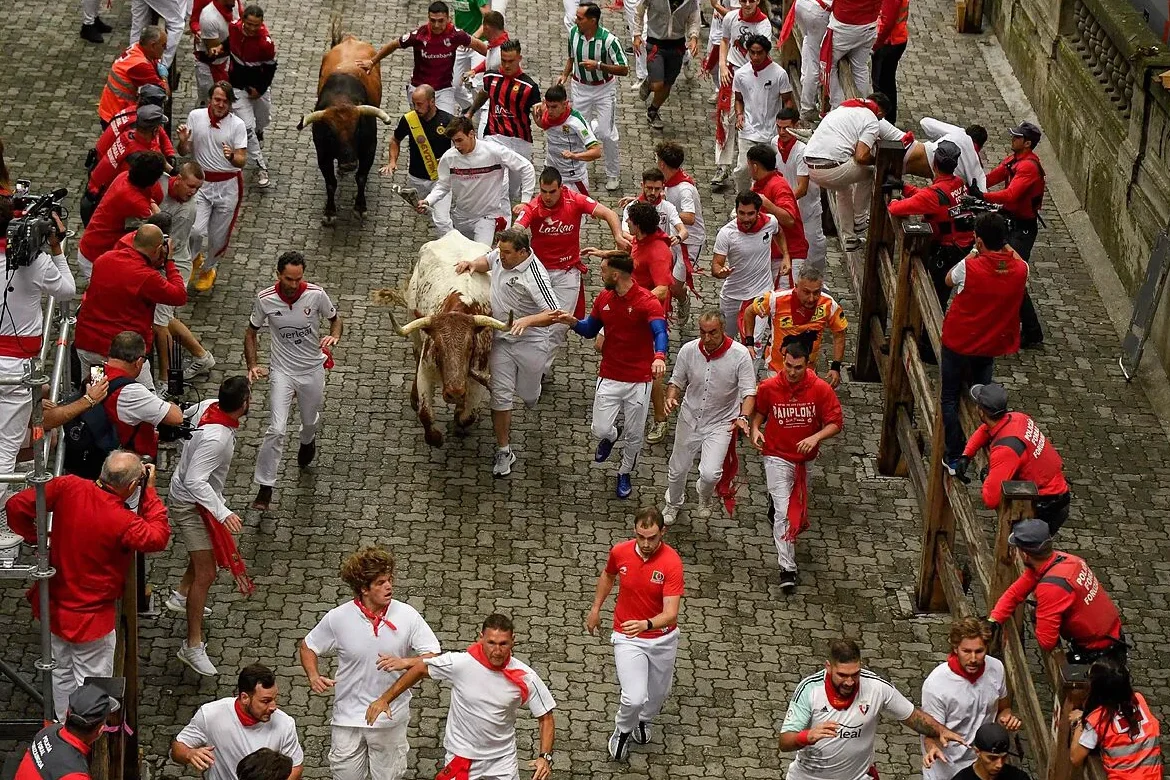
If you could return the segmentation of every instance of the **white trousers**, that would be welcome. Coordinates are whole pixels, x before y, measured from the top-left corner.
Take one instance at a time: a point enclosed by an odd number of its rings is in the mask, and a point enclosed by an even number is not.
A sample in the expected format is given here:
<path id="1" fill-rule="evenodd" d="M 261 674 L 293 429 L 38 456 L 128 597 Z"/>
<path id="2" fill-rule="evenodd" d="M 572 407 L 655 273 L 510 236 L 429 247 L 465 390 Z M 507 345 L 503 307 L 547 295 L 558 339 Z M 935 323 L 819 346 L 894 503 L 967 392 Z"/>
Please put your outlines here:
<path id="1" fill-rule="evenodd" d="M 551 270 L 547 271 L 551 283 L 553 288 L 553 292 L 561 310 L 571 314 L 575 312 L 581 291 L 581 272 L 577 269 L 568 269 L 564 270 Z M 549 336 L 549 366 L 553 362 L 556 350 L 564 345 L 567 339 L 568 326 L 562 325 L 553 325 L 548 328 Z"/>
<path id="2" fill-rule="evenodd" d="M 676 425 L 674 442 L 668 465 L 668 485 L 665 497 L 665 504 L 675 507 L 682 507 L 686 500 L 686 481 L 696 456 L 699 455 L 699 474 L 695 489 L 701 502 L 710 498 L 723 473 L 723 465 L 731 438 L 730 421 L 698 428 L 692 426 L 681 414 Z"/>
<path id="3" fill-rule="evenodd" d="M 489 358 L 490 378 L 490 407 L 492 411 L 509 411 L 513 409 L 514 397 L 518 395 L 528 408 L 533 408 L 539 400 L 542 390 L 542 376 L 550 361 L 548 354 L 548 341 L 544 335 L 528 336 L 527 330 L 525 336 L 518 341 L 504 339 L 502 333 L 496 332 Z M 540 328 L 534 330 L 541 331 L 546 329 Z"/>
<path id="4" fill-rule="evenodd" d="M 643 39 L 643 46 L 640 53 L 636 53 L 632 58 L 634 62 L 634 72 L 638 81 L 643 81 L 648 77 L 647 62 L 647 51 L 648 45 L 644 34 Z M 626 0 L 623 5 L 624 16 L 627 27 L 627 40 L 632 44 L 634 36 L 635 9 L 641 0 Z"/>
<path id="5" fill-rule="evenodd" d="M 472 104 L 476 91 L 473 85 L 464 84 L 463 76 L 477 64 L 485 58 L 469 47 L 460 47 L 456 51 L 453 67 L 453 74 L 452 79 L 454 100 L 460 112 L 465 111 Z"/>
<path id="6" fill-rule="evenodd" d="M 644 430 L 650 402 L 651 382 L 638 383 L 620 382 L 599 377 L 596 388 L 592 414 L 591 432 L 594 438 L 615 441 L 618 436 L 616 421 L 620 413 L 625 419 L 622 433 L 623 451 L 621 463 L 618 470 L 619 475 L 633 473 L 644 439 Z"/>
<path id="7" fill-rule="evenodd" d="M 478 216 L 461 214 L 456 207 L 451 210 L 451 227 L 470 240 L 490 246 L 494 245 L 494 238 L 497 231 L 501 229 L 495 216 Z"/>
<path id="8" fill-rule="evenodd" d="M 82 16 L 82 23 L 85 25 L 90 25 L 94 23 L 98 15 L 99 11 L 100 0 L 81 0 Z"/>
<path id="9" fill-rule="evenodd" d="M 615 664 L 621 692 L 615 723 L 620 731 L 628 733 L 633 731 L 640 721 L 649 723 L 658 715 L 672 687 L 674 666 L 679 642 L 679 632 L 676 628 L 668 634 L 651 639 L 629 638 L 617 631 L 612 632 L 611 639 L 614 648 Z"/>
<path id="10" fill-rule="evenodd" d="M 131 0 L 131 25 L 129 38 L 130 46 L 138 42 L 142 29 L 150 24 L 150 10 L 157 12 L 166 28 L 168 41 L 161 61 L 171 68 L 179 44 L 182 39 L 187 16 L 186 0 Z"/>
<path id="11" fill-rule="evenodd" d="M 198 102 L 201 107 L 207 104 L 209 93 L 214 83 L 212 73 L 209 65 L 199 61 L 195 61 L 195 78 Z"/>
<path id="12" fill-rule="evenodd" d="M 719 309 L 726 319 L 725 333 L 733 339 L 739 339 L 739 313 L 746 300 L 727 298 L 721 295 L 719 299 Z M 753 337 L 758 345 L 766 337 L 769 323 L 767 317 L 757 316 Z M 761 296 L 766 291 L 760 291 Z M 748 300 L 754 300 L 754 297 Z"/>
<path id="13" fill-rule="evenodd" d="M 451 199 L 449 194 L 434 203 L 430 208 L 429 213 L 436 235 L 440 238 L 452 230 L 451 217 Z M 429 179 L 421 179 L 408 175 L 409 183 L 420 199 L 427 197 L 434 187 L 435 183 Z"/>
<path id="14" fill-rule="evenodd" d="M 454 87 L 448 87 L 443 89 L 437 90 L 435 98 L 437 107 L 441 110 L 456 116 L 460 113 L 457 109 L 456 92 Z M 411 96 L 416 87 L 408 81 L 405 86 L 406 98 L 409 105 Z"/>
<path id="15" fill-rule="evenodd" d="M 733 179 L 737 193 L 750 189 L 751 181 L 747 165 L 748 161 L 747 156 L 748 150 L 758 144 L 774 145 L 775 136 L 768 139 L 762 139 L 746 136 L 741 131 L 737 137 L 737 142 L 727 144 L 735 151 L 737 146 L 736 163 L 733 172 Z"/>
<path id="16" fill-rule="evenodd" d="M 719 166 L 731 166 L 736 162 L 737 140 L 738 132 L 736 128 L 736 118 L 733 110 L 726 112 L 722 112 L 722 121 L 727 134 L 725 143 L 721 145 L 716 139 L 715 144 L 715 163 Z"/>
<path id="17" fill-rule="evenodd" d="M 514 151 L 526 160 L 532 160 L 532 142 L 510 136 L 492 135 L 490 139 Z M 508 183 L 507 194 L 507 200 L 501 204 L 505 214 L 511 214 L 512 204 L 520 202 L 523 183 L 521 177 L 508 169 L 507 174 Z"/>
<path id="18" fill-rule="evenodd" d="M 767 487 L 774 509 L 773 535 L 777 550 L 779 566 L 782 571 L 797 571 L 794 543 L 784 539 L 789 527 L 787 515 L 789 501 L 794 485 L 795 464 L 777 456 L 763 456 L 764 467 Z"/>
<path id="19" fill-rule="evenodd" d="M 325 370 L 323 366 L 312 371 L 294 375 L 273 369 L 269 375 L 269 396 L 270 418 L 258 453 L 253 481 L 262 486 L 275 486 L 279 466 L 283 453 L 292 402 L 295 396 L 301 417 L 300 444 L 304 445 L 313 441 L 318 427 L 325 383 Z"/>
<path id="20" fill-rule="evenodd" d="M 617 107 L 617 89 L 618 81 L 616 77 L 607 83 L 594 85 L 571 80 L 573 106 L 589 123 L 595 135 L 602 144 L 605 173 L 608 178 L 620 178 L 620 152 L 619 145 L 620 135 L 616 119 Z"/>
<path id="21" fill-rule="evenodd" d="M 260 169 L 267 170 L 266 161 L 263 154 L 259 137 L 269 125 L 271 114 L 271 91 L 266 91 L 257 98 L 250 98 L 245 90 L 234 90 L 235 100 L 232 106 L 232 112 L 244 122 L 247 129 L 247 138 L 248 160 Z"/>
<path id="22" fill-rule="evenodd" d="M 231 232 L 237 216 L 242 194 L 242 175 L 223 181 L 205 181 L 196 194 L 196 217 L 191 230 L 190 249 L 193 258 L 202 251 L 204 255 L 202 272 L 209 271 L 217 265 L 227 248 Z"/>
<path id="23" fill-rule="evenodd" d="M 801 64 L 801 78 L 799 102 L 802 112 L 815 110 L 818 100 L 820 49 L 828 23 L 830 14 L 815 0 L 796 0 L 795 23 L 802 33 Z"/>
<path id="24" fill-rule="evenodd" d="M 842 240 L 855 237 L 854 223 L 868 221 L 872 194 L 873 167 L 859 165 L 851 158 L 841 165 L 826 169 L 810 168 L 810 180 L 821 187 L 835 191 L 839 195 L 836 199 L 839 219 L 838 234 Z"/>
<path id="25" fill-rule="evenodd" d="M 6 474 L 14 472 L 19 452 L 29 432 L 32 404 L 31 388 L 23 386 L 2 386 L 0 390 L 0 473 Z M 14 357 L 0 357 L 0 374 L 15 376 L 24 374 L 26 370 L 26 360 Z M 12 486 L 15 491 L 25 486 L 20 484 Z M 0 488 L 0 495 L 4 493 L 5 488 Z"/>
<path id="26" fill-rule="evenodd" d="M 844 93 L 838 77 L 837 64 L 841 59 L 847 59 L 852 69 L 855 93 L 860 97 L 869 93 L 872 49 L 877 37 L 876 23 L 869 25 L 843 25 L 838 29 L 833 29 L 833 57 L 830 72 L 830 100 L 831 108 L 837 108 L 844 100 Z"/>
<path id="27" fill-rule="evenodd" d="M 92 641 L 83 643 L 70 643 L 55 634 L 51 635 L 52 655 L 57 667 L 52 671 L 54 707 L 59 720 L 64 720 L 68 707 L 69 696 L 84 684 L 87 677 L 109 677 L 113 676 L 116 639 L 116 631 Z"/>
<path id="28" fill-rule="evenodd" d="M 815 267 L 824 272 L 827 267 L 827 242 L 823 231 L 822 216 L 822 211 L 818 209 L 815 214 L 804 216 L 802 220 L 804 228 L 805 237 L 809 245 L 808 255 L 806 261 L 811 267 Z M 794 265 L 793 276 L 795 280 L 797 274 L 797 270 Z"/>
<path id="29" fill-rule="evenodd" d="M 100 354 L 81 349 L 76 349 L 80 366 L 80 376 L 82 380 L 88 377 L 90 368 L 94 366 L 103 366 L 107 358 Z M 148 358 L 145 362 L 136 380 L 152 391 L 155 389 L 150 362 Z"/>
<path id="30" fill-rule="evenodd" d="M 328 758 L 333 780 L 400 780 L 406 773 L 409 748 L 407 736 L 409 717 L 405 713 L 387 727 L 371 728 L 339 726 L 331 726 L 331 742 Z"/>

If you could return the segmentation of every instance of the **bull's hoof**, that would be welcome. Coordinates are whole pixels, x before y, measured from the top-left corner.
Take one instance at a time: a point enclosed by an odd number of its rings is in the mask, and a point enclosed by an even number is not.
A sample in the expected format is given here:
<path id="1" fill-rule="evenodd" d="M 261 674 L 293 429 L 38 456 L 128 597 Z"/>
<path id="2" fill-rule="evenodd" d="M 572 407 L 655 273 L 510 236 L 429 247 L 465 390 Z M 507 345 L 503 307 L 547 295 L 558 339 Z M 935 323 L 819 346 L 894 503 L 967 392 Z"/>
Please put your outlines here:
<path id="1" fill-rule="evenodd" d="M 433 447 L 438 448 L 442 446 L 443 442 L 443 434 L 436 429 L 430 429 L 425 432 L 424 437 L 427 444 Z"/>
<path id="2" fill-rule="evenodd" d="M 336 215 L 326 215 L 321 218 L 321 223 L 323 226 L 330 227 L 334 226 L 336 222 Z"/>

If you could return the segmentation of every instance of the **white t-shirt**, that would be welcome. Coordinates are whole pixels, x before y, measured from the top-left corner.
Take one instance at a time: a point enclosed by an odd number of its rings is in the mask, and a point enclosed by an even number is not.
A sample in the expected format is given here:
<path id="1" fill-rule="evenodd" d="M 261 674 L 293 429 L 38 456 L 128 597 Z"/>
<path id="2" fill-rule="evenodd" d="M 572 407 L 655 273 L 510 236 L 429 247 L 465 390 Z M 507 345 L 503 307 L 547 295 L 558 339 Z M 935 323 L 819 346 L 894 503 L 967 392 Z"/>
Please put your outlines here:
<path id="1" fill-rule="evenodd" d="M 928 675 L 922 686 L 922 710 L 956 733 L 969 743 L 973 740 L 979 727 L 994 720 L 997 713 L 999 700 L 1007 695 L 1004 666 L 999 659 L 987 655 L 985 670 L 974 684 L 953 672 L 946 661 L 940 664 Z M 962 744 L 951 742 L 944 750 L 948 763 L 937 761 L 929 768 L 923 768 L 924 780 L 948 780 L 975 760 L 974 751 Z"/>
<path id="2" fill-rule="evenodd" d="M 862 142 L 872 149 L 879 134 L 878 118 L 870 109 L 862 106 L 854 107 L 843 106 L 832 110 L 825 116 L 812 135 L 805 150 L 805 157 L 838 162 L 844 162 L 853 156 L 858 142 Z"/>
<path id="3" fill-rule="evenodd" d="M 864 780 L 868 775 L 868 769 L 874 762 L 874 744 L 879 717 L 884 713 L 901 722 L 914 713 L 915 706 L 891 684 L 875 674 L 862 669 L 856 695 L 845 710 L 834 710 L 826 691 L 826 671 L 821 671 L 802 680 L 797 686 L 781 728 L 781 732 L 799 732 L 825 722 L 837 722 L 840 726 L 837 736 L 821 740 L 798 751 L 788 770 L 787 780 Z"/>
<path id="4" fill-rule="evenodd" d="M 753 35 L 762 35 L 774 44 L 775 40 L 771 23 L 766 16 L 763 20 L 756 22 L 746 22 L 741 17 L 741 10 L 731 10 L 721 19 L 722 33 L 722 40 L 728 42 L 727 64 L 733 71 L 748 63 L 749 59 L 746 48 L 746 39 Z"/>
<path id="5" fill-rule="evenodd" d="M 236 766 L 241 759 L 262 748 L 269 748 L 291 758 L 294 768 L 303 764 L 304 756 L 297 734 L 295 720 L 281 710 L 276 710 L 268 721 L 245 728 L 235 711 L 236 697 L 228 697 L 203 705 L 175 739 L 190 748 L 214 746 L 214 765 L 202 775 L 205 780 L 236 780 Z"/>
<path id="6" fill-rule="evenodd" d="M 506 322 L 511 314 L 517 319 L 550 310 L 554 310 L 560 307 L 546 269 L 533 253 L 513 269 L 507 269 L 501 264 L 499 249 L 493 249 L 487 255 L 491 278 L 491 303 L 493 316 Z M 496 331 L 495 338 L 511 341 L 544 340 L 548 334 L 548 327 L 527 328 L 519 338 L 508 332 Z"/>
<path id="7" fill-rule="evenodd" d="M 798 140 L 793 145 L 786 160 L 777 145 L 777 169 L 782 174 L 793 190 L 797 187 L 799 177 L 809 175 L 809 170 L 805 161 L 806 145 Z M 820 194 L 820 187 L 809 179 L 806 194 L 798 200 L 798 207 L 801 213 L 803 221 L 807 223 L 815 218 L 820 220 L 823 210 Z"/>
<path id="8" fill-rule="evenodd" d="M 426 660 L 432 679 L 450 681 L 452 688 L 443 747 L 450 753 L 473 760 L 492 760 L 515 755 L 515 721 L 522 702 L 520 689 L 502 673 L 487 668 L 466 652 L 449 652 Z M 551 711 L 556 705 L 546 684 L 529 666 L 512 656 L 506 668 L 522 670 L 528 690 L 527 706 L 534 717 L 539 717 Z"/>
<path id="9" fill-rule="evenodd" d="M 130 382 L 118 393 L 116 411 L 118 420 L 127 425 L 133 426 L 143 423 L 156 427 L 160 424 L 170 410 L 171 404 L 161 399 L 146 387 L 138 382 Z"/>
<path id="10" fill-rule="evenodd" d="M 191 134 L 192 156 L 205 171 L 239 173 L 240 169 L 225 158 L 222 145 L 226 144 L 234 150 L 247 148 L 247 131 L 243 120 L 231 113 L 218 121 L 218 127 L 212 127 L 208 108 L 197 108 L 190 112 L 187 122 Z"/>
<path id="11" fill-rule="evenodd" d="M 365 715 L 368 706 L 394 684 L 403 671 L 387 672 L 378 670 L 376 665 L 380 654 L 402 657 L 413 657 L 423 654 L 441 652 L 440 644 L 426 621 L 411 605 L 392 599 L 385 615 L 385 621 L 393 625 L 380 624 L 376 635 L 372 623 L 352 601 L 333 608 L 304 639 L 305 645 L 319 656 L 337 655 L 337 668 L 333 676 L 335 680 L 332 726 L 367 727 Z M 379 716 L 372 727 L 384 728 L 408 718 L 411 693 L 408 689 L 392 702 L 390 711 Z"/>
<path id="12" fill-rule="evenodd" d="M 976 187 L 982 192 L 987 191 L 986 176 L 981 160 L 972 140 L 963 128 L 925 116 L 919 123 L 926 138 L 932 139 L 924 143 L 926 157 L 932 171 L 934 171 L 934 156 L 939 142 L 945 139 L 954 143 L 960 148 L 960 156 L 956 173 L 968 187 Z"/>
<path id="13" fill-rule="evenodd" d="M 695 261 L 705 239 L 705 227 L 700 196 L 695 185 L 684 181 L 677 185 L 666 188 L 664 199 L 670 202 L 680 214 L 685 213 L 692 213 L 695 218 L 694 224 L 686 226 L 689 235 L 685 245 L 691 250 L 690 260 Z"/>
<path id="14" fill-rule="evenodd" d="M 724 279 L 720 296 L 733 300 L 750 300 L 774 288 L 771 258 L 771 243 L 779 228 L 777 220 L 771 214 L 764 214 L 765 224 L 760 230 L 750 233 L 741 232 L 735 219 L 723 226 L 717 234 L 713 254 L 726 256 L 726 265 L 733 267 L 732 273 Z"/>
<path id="15" fill-rule="evenodd" d="M 774 61 L 758 72 L 748 65 L 737 69 L 733 78 L 733 91 L 741 96 L 744 104 L 744 127 L 738 132 L 743 138 L 765 144 L 775 137 L 775 118 L 782 105 L 783 94 L 793 91 L 785 70 Z"/>
<path id="16" fill-rule="evenodd" d="M 321 319 L 332 320 L 337 317 L 336 307 L 323 289 L 315 284 L 307 284 L 305 289 L 292 304 L 282 298 L 277 285 L 262 290 L 257 294 L 249 322 L 252 328 L 260 329 L 267 323 L 270 336 L 269 358 L 272 370 L 288 375 L 297 375 L 317 370 L 322 366 L 326 358 L 320 346 L 320 323 Z"/>
<path id="17" fill-rule="evenodd" d="M 207 42 L 218 40 L 219 44 L 227 44 L 229 36 L 229 23 L 215 6 L 215 3 L 209 3 L 202 11 L 199 18 L 200 32 L 200 39 L 197 44 L 202 52 L 208 52 Z M 223 55 L 213 60 L 217 65 L 227 62 L 229 55 L 225 46 Z M 234 17 L 235 11 L 234 4 L 230 13 Z"/>

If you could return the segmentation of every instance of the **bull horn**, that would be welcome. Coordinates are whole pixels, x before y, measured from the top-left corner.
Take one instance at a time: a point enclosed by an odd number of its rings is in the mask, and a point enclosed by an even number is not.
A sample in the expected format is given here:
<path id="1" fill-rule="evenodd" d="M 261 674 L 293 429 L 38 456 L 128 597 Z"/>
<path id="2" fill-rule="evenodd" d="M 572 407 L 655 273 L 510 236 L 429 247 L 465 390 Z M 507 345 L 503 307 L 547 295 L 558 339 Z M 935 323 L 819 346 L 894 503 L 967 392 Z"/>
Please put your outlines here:
<path id="1" fill-rule="evenodd" d="M 321 120 L 326 116 L 326 112 L 322 110 L 314 111 L 303 117 L 303 118 L 298 124 L 297 129 L 300 130 L 313 123 Z"/>
<path id="2" fill-rule="evenodd" d="M 383 110 L 377 106 L 361 105 L 356 108 L 360 116 L 372 116 L 376 117 L 385 124 L 390 124 L 392 120 L 390 116 Z"/>
<path id="3" fill-rule="evenodd" d="M 427 328 L 431 325 L 432 317 L 430 316 L 421 317 L 413 320 L 405 326 L 398 326 L 391 313 L 391 320 L 402 336 L 410 336 L 414 331 Z"/>
<path id="4" fill-rule="evenodd" d="M 474 315 L 474 323 L 476 327 L 489 327 L 496 330 L 507 331 L 511 330 L 514 320 L 514 312 L 511 312 L 507 323 L 501 321 L 488 315 Z"/>

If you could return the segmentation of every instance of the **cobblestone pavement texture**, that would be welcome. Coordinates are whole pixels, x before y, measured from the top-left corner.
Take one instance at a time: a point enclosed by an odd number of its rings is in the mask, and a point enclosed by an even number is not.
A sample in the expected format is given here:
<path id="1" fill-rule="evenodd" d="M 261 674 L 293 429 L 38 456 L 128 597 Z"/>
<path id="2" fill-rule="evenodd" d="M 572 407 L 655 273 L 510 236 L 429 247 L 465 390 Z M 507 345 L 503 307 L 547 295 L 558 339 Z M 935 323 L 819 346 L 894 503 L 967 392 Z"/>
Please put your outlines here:
<path id="1" fill-rule="evenodd" d="M 423 4 L 392 0 L 354 0 L 315 4 L 270 0 L 265 7 L 280 58 L 266 148 L 275 185 L 264 193 L 250 186 L 233 248 L 212 293 L 193 296 L 187 317 L 220 361 L 200 391 L 243 369 L 242 334 L 254 291 L 269 283 L 276 254 L 295 247 L 312 259 L 308 276 L 334 294 L 348 326 L 329 380 L 317 464 L 301 474 L 287 454 L 273 511 L 263 516 L 249 509 L 252 466 L 267 417 L 263 383 L 242 433 L 227 497 L 246 519 L 242 542 L 259 590 L 244 601 L 222 576 L 213 590 L 208 649 L 223 674 L 200 679 L 175 660 L 184 625 L 168 613 L 144 625 L 141 735 L 153 773 L 176 777 L 182 769 L 164 761 L 169 742 L 200 704 L 231 693 L 236 668 L 259 660 L 279 670 L 284 708 L 299 722 L 309 778 L 327 777 L 328 698 L 311 695 L 295 659 L 295 645 L 326 610 L 348 597 L 336 574 L 341 556 L 365 543 L 385 544 L 399 557 L 398 595 L 423 611 L 446 648 L 464 648 L 489 610 L 508 612 L 518 620 L 519 653 L 546 678 L 559 702 L 556 776 L 775 777 L 786 761 L 777 754 L 774 729 L 796 681 L 819 666 L 825 640 L 843 633 L 862 637 L 868 664 L 917 700 L 922 677 L 944 657 L 945 618 L 912 616 L 908 594 L 918 562 L 918 521 L 906 481 L 874 477 L 880 386 L 844 384 L 845 434 L 827 445 L 813 472 L 812 528 L 799 543 L 800 590 L 788 599 L 780 593 L 758 457 L 745 460 L 754 488 L 733 519 L 692 520 L 685 514 L 668 536 L 686 561 L 687 585 L 675 687 L 651 746 L 636 749 L 628 769 L 609 763 L 604 749 L 618 695 L 609 644 L 580 628 L 609 545 L 628 537 L 633 508 L 661 500 L 670 441 L 646 448 L 630 502 L 614 499 L 611 470 L 592 469 L 588 420 L 597 357 L 591 346 L 574 337 L 538 410 L 518 412 L 513 426 L 519 462 L 508 480 L 491 479 L 491 428 L 481 422 L 469 439 L 434 450 L 425 445 L 409 407 L 410 357 L 406 341 L 391 333 L 385 311 L 368 303 L 369 290 L 403 281 L 430 226 L 405 209 L 384 178 L 373 178 L 365 222 L 344 209 L 335 228 L 319 226 L 324 193 L 309 137 L 294 126 L 312 103 L 320 54 L 326 49 L 331 14 L 341 14 L 345 28 L 382 43 L 421 21 Z M 1119 343 L 1060 214 L 1049 207 L 1034 258 L 1033 292 L 1048 331 L 1048 347 L 998 362 L 997 376 L 1011 387 L 1014 404 L 1036 416 L 1063 454 L 1077 500 L 1063 545 L 1086 556 L 1123 610 L 1138 682 L 1158 710 L 1170 671 L 1152 660 L 1168 634 L 1170 479 L 1170 446 L 1142 391 L 1124 383 L 1112 361 Z M 122 1 L 106 14 L 117 30 L 102 47 L 78 41 L 74 6 L 48 12 L 34 3 L 9 8 L 1 25 L 0 126 L 15 174 L 43 188 L 80 185 L 82 161 L 96 130 L 95 99 L 128 28 L 129 11 Z M 956 36 L 946 0 L 914 0 L 910 44 L 900 72 L 904 128 L 927 113 L 958 123 L 981 120 L 991 132 L 989 161 L 1006 152 L 1007 110 L 977 50 L 995 39 Z M 511 0 L 509 27 L 524 43 L 528 70 L 546 86 L 562 62 L 561 6 L 549 0 Z M 668 136 L 683 141 L 704 194 L 712 172 L 708 85 L 682 82 L 664 112 Z M 439 759 L 445 695 L 428 682 L 415 698 L 410 776 L 432 777 Z M 621 89 L 624 191 L 631 193 L 659 135 L 649 131 L 626 80 Z M 31 674 L 37 646 L 27 606 L 14 585 L 0 597 L 5 659 Z M 879 739 L 879 767 L 890 778 L 916 775 L 918 739 L 897 725 L 885 725 Z M 384 107 L 395 117 L 407 107 L 401 90 L 410 60 L 400 52 L 386 62 Z M 165 594 L 184 568 L 182 546 L 152 558 L 150 581 Z M 5 714 L 27 717 L 32 710 L 23 694 L 0 679 Z M 705 197 L 706 219 L 712 236 L 732 203 L 728 196 Z M 185 75 L 177 116 L 194 105 L 188 42 L 179 47 Z M 829 280 L 850 314 L 857 311 L 838 257 Z M 520 757 L 533 754 L 533 721 L 524 718 Z M 347 208 L 355 192 L 349 178 L 339 196 Z M 700 289 L 710 300 L 716 286 L 705 277 Z M 604 17 L 625 38 L 617 12 Z"/>

